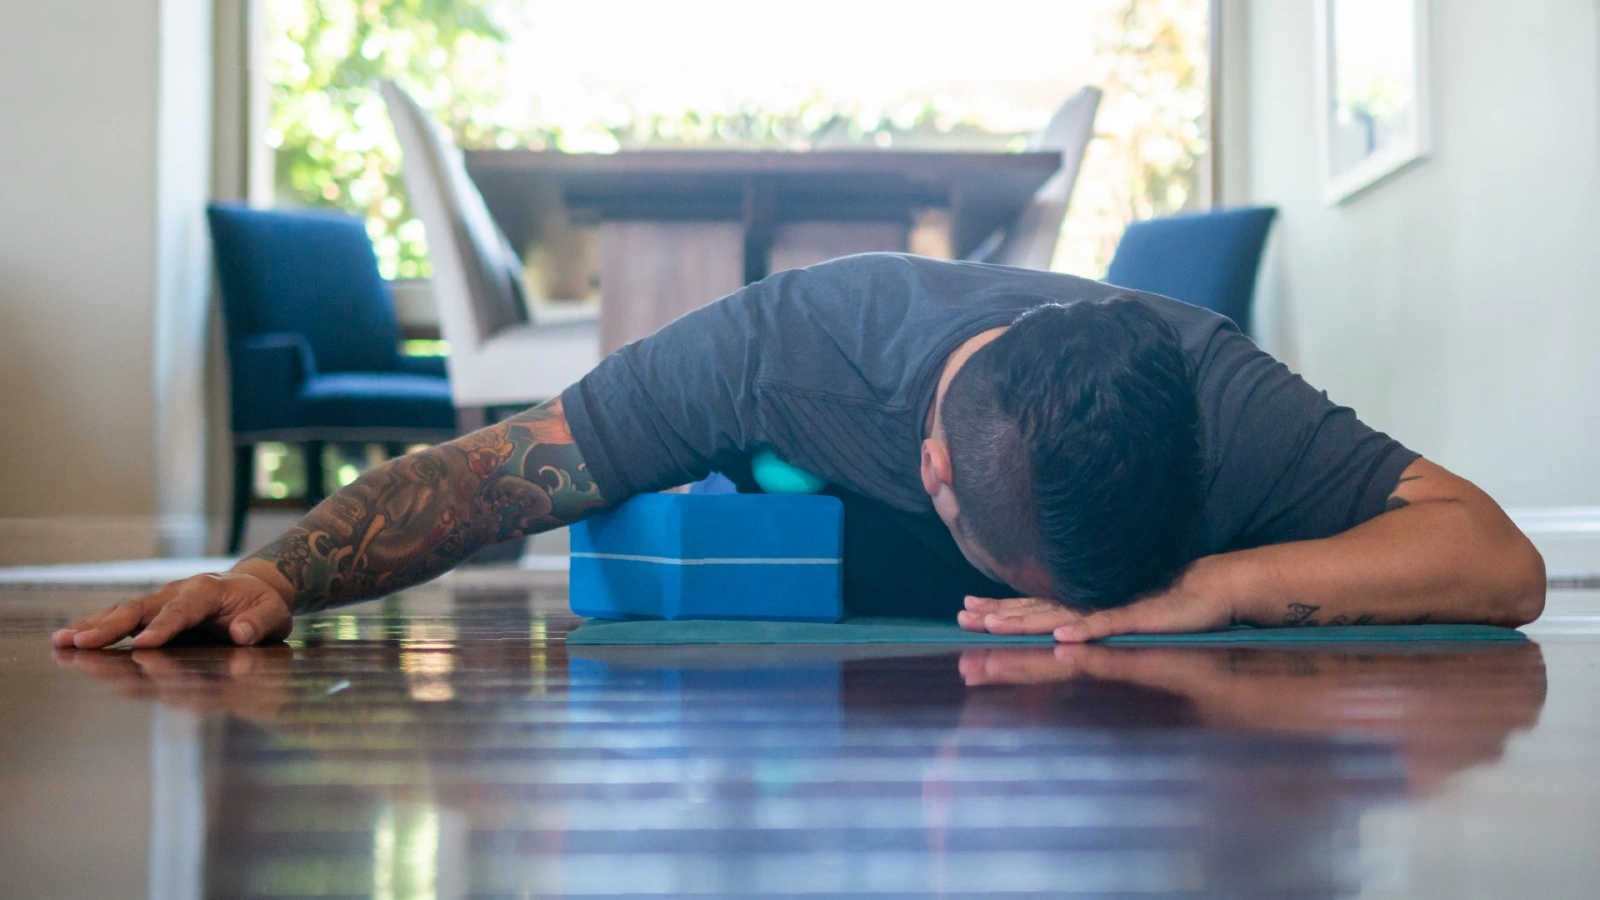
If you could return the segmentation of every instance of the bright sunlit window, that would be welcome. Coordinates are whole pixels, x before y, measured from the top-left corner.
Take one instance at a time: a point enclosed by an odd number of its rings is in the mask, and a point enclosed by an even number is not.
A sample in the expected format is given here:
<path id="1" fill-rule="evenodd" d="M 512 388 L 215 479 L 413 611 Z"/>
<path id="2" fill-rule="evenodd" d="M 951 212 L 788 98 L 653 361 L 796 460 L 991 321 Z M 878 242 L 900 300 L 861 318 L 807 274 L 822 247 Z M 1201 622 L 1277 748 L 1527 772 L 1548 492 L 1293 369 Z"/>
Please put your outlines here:
<path id="1" fill-rule="evenodd" d="M 280 204 L 335 206 L 367 217 L 386 277 L 426 277 L 428 270 L 422 230 L 407 205 L 398 168 L 398 149 L 375 85 L 380 78 L 396 77 L 452 129 L 463 147 L 529 147 L 593 153 L 654 146 L 1017 148 L 1083 83 L 1106 91 L 1053 267 L 1094 277 L 1102 274 L 1126 222 L 1196 205 L 1201 200 L 1205 152 L 1208 0 L 995 0 L 954 15 L 939 7 L 875 0 L 817 0 L 798 6 L 723 0 L 552 2 L 548 0 L 465 0 L 419 3 L 402 0 L 265 0 L 274 178 Z"/>

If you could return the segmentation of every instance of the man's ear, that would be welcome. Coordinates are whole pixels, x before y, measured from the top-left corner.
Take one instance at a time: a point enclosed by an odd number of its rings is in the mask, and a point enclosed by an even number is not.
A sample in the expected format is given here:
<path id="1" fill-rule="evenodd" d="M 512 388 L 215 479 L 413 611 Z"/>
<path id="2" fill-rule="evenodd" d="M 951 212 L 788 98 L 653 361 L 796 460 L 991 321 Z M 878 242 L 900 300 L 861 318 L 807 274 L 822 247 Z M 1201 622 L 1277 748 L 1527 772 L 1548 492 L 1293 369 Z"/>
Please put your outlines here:
<path id="1" fill-rule="evenodd" d="M 942 492 L 950 490 L 953 480 L 951 464 L 947 444 L 936 438 L 924 439 L 921 448 L 921 479 L 926 492 L 933 498 L 938 498 Z"/>

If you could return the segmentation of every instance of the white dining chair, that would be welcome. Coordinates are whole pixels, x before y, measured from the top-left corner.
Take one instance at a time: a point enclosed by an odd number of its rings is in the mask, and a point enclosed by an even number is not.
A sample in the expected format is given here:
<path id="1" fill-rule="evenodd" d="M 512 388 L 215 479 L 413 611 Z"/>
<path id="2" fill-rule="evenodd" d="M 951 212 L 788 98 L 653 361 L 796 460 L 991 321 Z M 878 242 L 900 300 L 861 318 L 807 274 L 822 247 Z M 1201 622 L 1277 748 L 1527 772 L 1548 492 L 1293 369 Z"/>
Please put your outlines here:
<path id="1" fill-rule="evenodd" d="M 448 369 L 452 396 L 463 430 L 483 425 L 491 408 L 530 405 L 552 399 L 596 365 L 600 357 L 599 329 L 594 321 L 559 324 L 537 324 L 529 316 L 520 259 L 492 218 L 482 197 L 466 171 L 463 156 L 444 131 L 411 96 L 391 80 L 380 86 L 402 150 L 402 172 L 409 198 L 424 228 L 433 270 L 432 289 L 438 307 L 441 335 L 449 344 Z"/>
<path id="2" fill-rule="evenodd" d="M 1094 119 L 1103 93 L 1097 87 L 1085 86 L 1068 98 L 1042 130 L 1030 138 L 1027 149 L 1031 151 L 1054 151 L 1062 153 L 1061 166 L 1053 176 L 1041 186 L 1013 224 L 993 235 L 968 257 L 975 261 L 1042 270 L 1050 268 L 1073 191 L 1093 129 Z"/>

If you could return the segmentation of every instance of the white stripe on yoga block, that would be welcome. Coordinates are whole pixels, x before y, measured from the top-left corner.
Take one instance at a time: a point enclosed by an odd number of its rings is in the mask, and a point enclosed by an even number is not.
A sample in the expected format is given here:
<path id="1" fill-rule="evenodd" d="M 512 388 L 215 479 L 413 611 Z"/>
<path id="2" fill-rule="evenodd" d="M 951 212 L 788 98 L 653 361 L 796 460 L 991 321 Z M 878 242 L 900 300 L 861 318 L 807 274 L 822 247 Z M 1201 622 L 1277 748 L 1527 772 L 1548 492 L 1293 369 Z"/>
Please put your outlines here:
<path id="1" fill-rule="evenodd" d="M 570 554 L 573 558 L 581 558 L 652 563 L 667 565 L 840 565 L 843 559 L 837 558 L 672 558 L 653 556 L 575 551 Z"/>

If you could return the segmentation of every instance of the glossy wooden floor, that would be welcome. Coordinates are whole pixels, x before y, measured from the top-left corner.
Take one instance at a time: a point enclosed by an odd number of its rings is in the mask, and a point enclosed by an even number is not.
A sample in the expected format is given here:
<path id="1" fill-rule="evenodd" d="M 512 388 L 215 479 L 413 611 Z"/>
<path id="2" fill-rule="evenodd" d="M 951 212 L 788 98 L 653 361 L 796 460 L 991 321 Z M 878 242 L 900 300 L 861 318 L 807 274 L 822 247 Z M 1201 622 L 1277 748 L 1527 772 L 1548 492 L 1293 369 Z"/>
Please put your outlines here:
<path id="1" fill-rule="evenodd" d="M 431 897 L 789 896 L 1594 897 L 1600 889 L 1600 593 L 1559 592 L 1527 644 L 1270 649 L 1032 648 L 965 652 L 919 648 L 564 648 L 570 626 L 558 581 L 547 588 L 415 594 L 301 622 L 289 647 L 51 653 L 47 632 L 115 596 L 36 591 L 0 595 L 0 895 L 8 897 Z"/>

